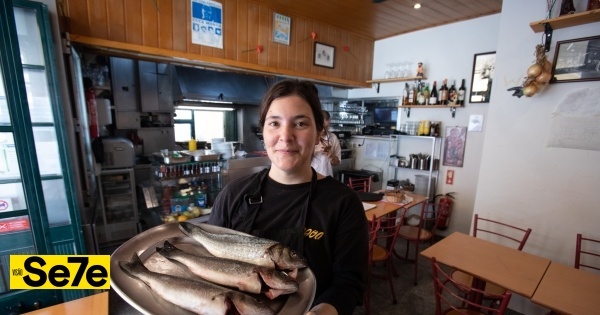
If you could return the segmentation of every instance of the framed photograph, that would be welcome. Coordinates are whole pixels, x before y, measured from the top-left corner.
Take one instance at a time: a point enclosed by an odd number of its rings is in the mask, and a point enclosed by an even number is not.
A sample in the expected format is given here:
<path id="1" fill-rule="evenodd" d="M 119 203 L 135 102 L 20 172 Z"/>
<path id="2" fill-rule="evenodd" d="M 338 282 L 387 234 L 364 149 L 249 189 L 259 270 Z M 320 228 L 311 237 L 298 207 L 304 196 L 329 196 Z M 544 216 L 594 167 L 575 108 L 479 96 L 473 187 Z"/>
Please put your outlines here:
<path id="1" fill-rule="evenodd" d="M 496 52 L 487 52 L 487 53 L 474 54 L 473 71 L 471 83 L 470 98 L 470 103 L 490 103 L 491 90 L 495 66 Z"/>
<path id="2" fill-rule="evenodd" d="M 552 73 L 551 83 L 576 82 L 585 81 L 600 80 L 600 36 L 589 37 L 562 41 L 557 42 Z"/>
<path id="3" fill-rule="evenodd" d="M 463 167 L 465 149 L 467 130 L 466 126 L 461 127 L 459 126 L 447 126 L 446 129 L 444 146 L 443 155 L 443 165 L 448 166 Z"/>
<path id="4" fill-rule="evenodd" d="M 273 41 L 277 43 L 288 45 L 290 44 L 291 22 L 291 18 L 287 16 L 278 13 L 274 13 L 273 22 Z"/>
<path id="5" fill-rule="evenodd" d="M 314 49 L 314 65 L 330 68 L 334 68 L 335 48 L 334 46 L 330 46 L 319 42 L 315 42 Z"/>

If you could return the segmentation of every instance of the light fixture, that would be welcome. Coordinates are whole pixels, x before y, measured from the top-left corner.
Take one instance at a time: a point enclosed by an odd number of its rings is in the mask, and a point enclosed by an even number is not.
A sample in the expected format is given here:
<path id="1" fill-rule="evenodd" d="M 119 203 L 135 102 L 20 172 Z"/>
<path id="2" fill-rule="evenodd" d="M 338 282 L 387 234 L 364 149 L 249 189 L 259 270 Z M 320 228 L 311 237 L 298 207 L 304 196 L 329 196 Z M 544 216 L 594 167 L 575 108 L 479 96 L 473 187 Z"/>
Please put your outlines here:
<path id="1" fill-rule="evenodd" d="M 416 3 L 414 6 L 414 9 L 418 9 L 421 8 L 421 4 L 420 3 Z"/>
<path id="2" fill-rule="evenodd" d="M 184 99 L 181 101 L 185 102 L 196 103 L 202 103 L 219 104 L 234 104 L 230 101 L 211 100 L 206 100 L 188 99 Z"/>
<path id="3" fill-rule="evenodd" d="M 185 106 L 179 105 L 175 107 L 177 108 L 175 109 L 190 110 L 196 110 L 215 111 L 232 111 L 236 110 L 234 108 L 226 107 L 216 107 L 196 106 Z"/>

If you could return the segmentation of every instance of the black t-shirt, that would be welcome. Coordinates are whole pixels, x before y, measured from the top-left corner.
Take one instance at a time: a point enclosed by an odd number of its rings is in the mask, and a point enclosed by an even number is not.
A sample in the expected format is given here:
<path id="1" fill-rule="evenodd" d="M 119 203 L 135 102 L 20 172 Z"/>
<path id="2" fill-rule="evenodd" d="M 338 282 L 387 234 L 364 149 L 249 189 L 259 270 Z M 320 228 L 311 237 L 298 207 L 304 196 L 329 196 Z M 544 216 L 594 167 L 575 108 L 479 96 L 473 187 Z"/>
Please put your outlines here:
<path id="1" fill-rule="evenodd" d="M 317 181 L 316 189 L 312 193 L 311 200 L 304 227 L 304 249 L 302 253 L 315 276 L 317 283 L 317 290 L 313 304 L 328 303 L 334 306 L 339 314 L 352 314 L 356 306 L 362 303 L 367 282 L 368 250 L 368 225 L 362 204 L 356 193 L 345 185 L 330 176 Z M 253 207 L 248 204 L 247 195 L 262 195 L 263 200 L 251 229 L 296 227 L 298 222 L 296 216 L 300 214 L 299 207 L 308 195 L 311 183 L 292 185 L 284 185 L 266 180 L 261 183 L 261 178 L 266 175 L 265 171 L 230 182 L 216 198 L 208 223 L 238 230 L 244 230 Z M 295 195 L 294 199 L 288 195 Z"/>

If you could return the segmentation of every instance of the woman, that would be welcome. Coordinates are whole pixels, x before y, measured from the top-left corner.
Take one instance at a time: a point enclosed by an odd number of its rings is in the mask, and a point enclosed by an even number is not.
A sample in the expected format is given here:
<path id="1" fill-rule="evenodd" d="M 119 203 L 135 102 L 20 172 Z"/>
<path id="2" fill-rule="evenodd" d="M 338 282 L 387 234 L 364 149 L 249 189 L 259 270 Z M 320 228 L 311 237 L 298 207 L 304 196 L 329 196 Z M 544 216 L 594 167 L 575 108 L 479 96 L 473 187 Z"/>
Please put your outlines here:
<path id="1" fill-rule="evenodd" d="M 321 137 L 314 150 L 311 166 L 319 173 L 326 176 L 333 176 L 333 166 L 339 165 L 341 161 L 341 145 L 336 135 L 328 131 L 330 123 L 330 115 L 328 111 L 323 111 L 324 125 Z"/>
<path id="2" fill-rule="evenodd" d="M 310 166 L 315 145 L 319 142 L 324 126 L 324 121 L 317 90 L 312 83 L 293 80 L 284 80 L 274 85 L 265 95 L 259 111 L 259 124 L 263 129 L 264 143 L 272 166 L 258 173 L 243 177 L 229 183 L 216 198 L 208 223 L 249 233 L 253 235 L 278 241 L 291 247 L 306 258 L 309 266 L 315 275 L 317 287 L 314 303 L 309 314 L 352 314 L 355 307 L 362 302 L 367 280 L 368 228 L 362 204 L 356 193 L 335 179 L 318 174 Z"/>

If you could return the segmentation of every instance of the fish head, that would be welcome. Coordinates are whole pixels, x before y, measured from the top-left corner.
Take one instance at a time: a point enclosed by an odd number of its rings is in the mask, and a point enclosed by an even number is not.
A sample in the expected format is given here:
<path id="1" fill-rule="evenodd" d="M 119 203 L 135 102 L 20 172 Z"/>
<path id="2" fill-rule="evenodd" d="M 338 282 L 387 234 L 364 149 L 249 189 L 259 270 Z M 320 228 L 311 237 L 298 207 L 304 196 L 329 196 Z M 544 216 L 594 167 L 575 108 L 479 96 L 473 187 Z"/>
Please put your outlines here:
<path id="1" fill-rule="evenodd" d="M 303 268 L 307 266 L 307 264 L 304 258 L 300 256 L 297 252 L 288 247 L 281 244 L 275 244 L 269 248 L 269 254 L 272 260 L 275 264 L 278 269 L 296 269 Z"/>

